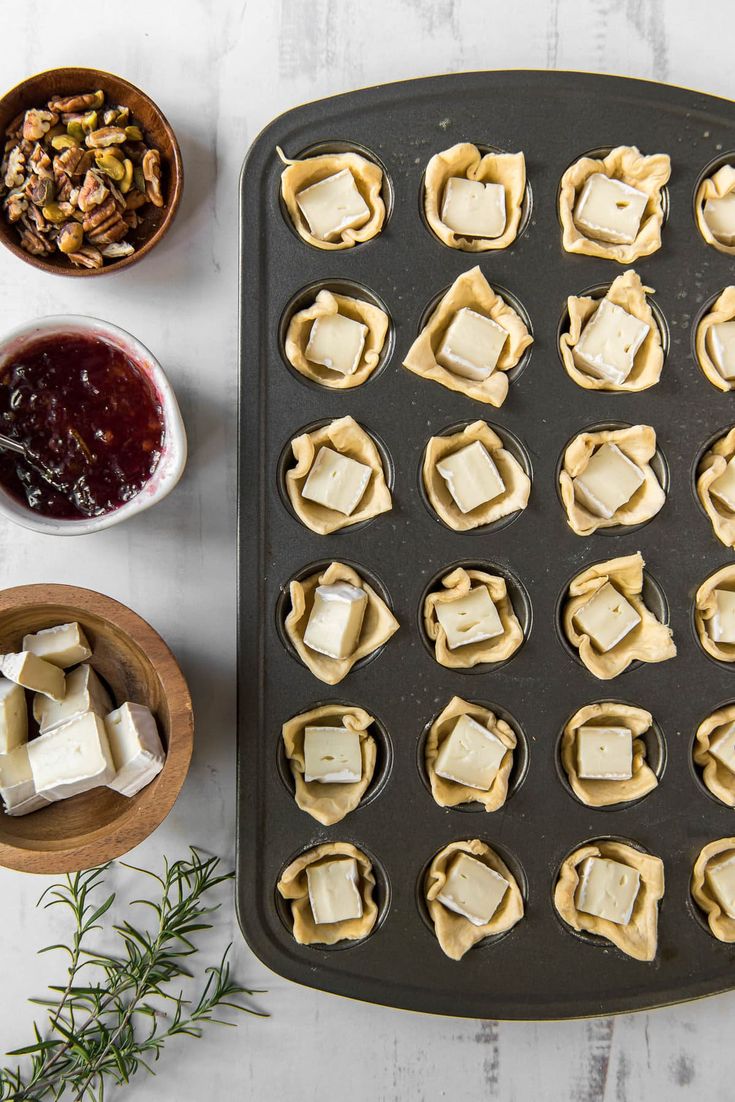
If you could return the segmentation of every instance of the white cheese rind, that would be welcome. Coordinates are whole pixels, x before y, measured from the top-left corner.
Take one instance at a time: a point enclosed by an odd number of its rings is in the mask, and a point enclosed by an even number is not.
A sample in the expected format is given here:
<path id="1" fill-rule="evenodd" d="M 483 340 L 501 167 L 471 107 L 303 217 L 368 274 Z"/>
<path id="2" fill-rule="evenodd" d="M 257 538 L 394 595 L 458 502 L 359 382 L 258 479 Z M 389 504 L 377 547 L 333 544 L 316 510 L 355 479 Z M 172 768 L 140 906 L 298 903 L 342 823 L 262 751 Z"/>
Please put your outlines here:
<path id="1" fill-rule="evenodd" d="M 24 688 L 16 683 L 0 676 L 0 754 L 6 754 L 27 741 L 28 735 L 28 715 Z"/>
<path id="2" fill-rule="evenodd" d="M 22 651 L 28 651 L 49 662 L 63 669 L 73 666 L 91 657 L 92 650 L 84 632 L 78 623 L 73 622 L 43 629 L 34 634 L 28 634 L 23 637 Z"/>
<path id="3" fill-rule="evenodd" d="M 735 456 L 727 464 L 725 471 L 709 485 L 709 490 L 711 495 L 715 497 L 730 510 L 735 512 Z"/>
<path id="4" fill-rule="evenodd" d="M 641 220 L 649 198 L 645 193 L 621 181 L 601 173 L 595 173 L 588 177 L 577 201 L 573 215 L 575 223 L 587 236 L 595 240 L 626 244 L 633 243 L 639 231 Z"/>
<path id="5" fill-rule="evenodd" d="M 356 783 L 362 779 L 362 757 L 359 733 L 342 727 L 312 727 L 306 726 L 304 734 L 304 778 L 306 782 L 317 782 L 325 784 Z"/>
<path id="6" fill-rule="evenodd" d="M 632 733 L 630 729 L 620 726 L 581 726 L 577 732 L 576 739 L 578 776 L 582 779 L 597 780 L 624 780 L 632 778 Z"/>
<path id="7" fill-rule="evenodd" d="M 436 463 L 437 470 L 445 482 L 454 501 L 461 512 L 466 514 L 501 495 L 505 490 L 505 485 L 495 463 L 481 441 L 474 442 L 446 456 Z"/>
<path id="8" fill-rule="evenodd" d="M 23 744 L 8 753 L 0 755 L 0 792 L 6 813 L 12 816 L 23 816 L 46 806 L 50 801 L 37 793 L 30 764 L 27 744 Z"/>
<path id="9" fill-rule="evenodd" d="M 498 737 L 467 714 L 460 716 L 451 732 L 441 745 L 434 766 L 436 774 L 455 783 L 483 791 L 489 790 L 495 778 L 507 748 Z"/>
<path id="10" fill-rule="evenodd" d="M 457 311 L 443 336 L 436 354 L 437 363 L 455 375 L 478 382 L 487 379 L 496 367 L 504 345 L 508 337 L 508 332 L 493 320 L 465 306 Z"/>
<path id="11" fill-rule="evenodd" d="M 66 692 L 65 675 L 61 669 L 29 652 L 24 652 L 0 655 L 0 671 L 8 679 L 30 690 L 56 701 L 63 700 Z"/>
<path id="12" fill-rule="evenodd" d="M 735 377 L 735 320 L 712 324 L 708 334 L 711 357 L 720 375 L 727 381 L 733 381 Z"/>
<path id="13" fill-rule="evenodd" d="M 313 322 L 305 352 L 306 359 L 313 363 L 319 364 L 344 376 L 354 375 L 362 359 L 368 329 L 366 325 L 339 313 L 318 317 Z"/>
<path id="14" fill-rule="evenodd" d="M 42 734 L 88 711 L 104 716 L 113 709 L 113 703 L 104 687 L 91 666 L 82 664 L 67 675 L 66 682 L 67 691 L 63 701 L 50 701 L 39 695 L 34 696 L 33 713 Z"/>
<path id="15" fill-rule="evenodd" d="M 612 518 L 621 506 L 627 504 L 644 482 L 643 472 L 614 444 L 605 443 L 594 452 L 584 470 L 573 479 L 574 495 L 582 505 L 595 515 L 608 519 Z"/>
<path id="16" fill-rule="evenodd" d="M 125 703 L 104 717 L 104 724 L 115 769 L 115 777 L 108 783 L 108 787 L 130 798 L 151 782 L 162 771 L 165 761 L 165 752 L 161 742 L 155 718 L 148 707 L 126 701 Z"/>
<path id="17" fill-rule="evenodd" d="M 302 497 L 347 516 L 352 514 L 364 495 L 373 471 L 368 465 L 361 463 L 324 445 L 319 451 L 301 491 Z"/>
<path id="18" fill-rule="evenodd" d="M 99 786 L 109 785 L 116 773 L 103 720 L 96 713 L 89 712 L 28 742 L 29 760 L 37 792 L 51 801 L 65 799 Z"/>
<path id="19" fill-rule="evenodd" d="M 340 237 L 345 230 L 362 226 L 370 219 L 370 210 L 358 189 L 353 176 L 347 167 L 325 178 L 297 193 L 296 200 L 313 236 L 326 241 L 332 241 Z"/>
<path id="20" fill-rule="evenodd" d="M 447 182 L 442 200 L 441 221 L 455 233 L 467 237 L 494 239 L 500 237 L 504 232 L 507 219 L 505 189 L 499 184 L 475 181 L 462 177 L 451 177 Z"/>
<path id="21" fill-rule="evenodd" d="M 487 924 L 496 912 L 510 886 L 507 880 L 481 861 L 463 852 L 459 852 L 450 864 L 445 883 L 437 898 L 445 907 L 469 920 L 474 926 L 482 926 Z"/>
<path id="22" fill-rule="evenodd" d="M 723 244 L 730 246 L 735 245 L 735 193 L 731 192 L 721 197 L 716 197 L 706 200 L 703 210 L 704 219 L 714 237 Z"/>
<path id="23" fill-rule="evenodd" d="M 316 588 L 314 602 L 304 635 L 304 644 L 312 650 L 338 660 L 349 658 L 357 647 L 367 604 L 367 594 L 363 589 L 344 582 L 340 582 L 330 585 L 321 585 Z"/>
<path id="24" fill-rule="evenodd" d="M 709 753 L 731 772 L 735 774 L 735 721 L 720 726 L 709 739 Z"/>
<path id="25" fill-rule="evenodd" d="M 715 603 L 715 611 L 708 623 L 708 631 L 714 641 L 727 644 L 735 644 L 735 592 L 727 590 L 715 589 L 713 595 Z"/>
<path id="26" fill-rule="evenodd" d="M 735 920 L 735 851 L 728 850 L 710 859 L 706 866 L 705 873 L 705 878 L 711 892 L 727 916 Z"/>
<path id="27" fill-rule="evenodd" d="M 504 629 L 496 607 L 485 586 L 478 586 L 465 595 L 451 601 L 435 603 L 435 612 L 439 623 L 446 633 L 448 649 L 453 650 L 463 646 L 493 638 L 503 634 Z"/>
<path id="28" fill-rule="evenodd" d="M 579 369 L 601 379 L 620 385 L 625 382 L 633 367 L 636 354 L 650 331 L 650 326 L 604 297 L 594 314 L 584 327 L 577 343 L 572 349 L 573 360 Z"/>
<path id="29" fill-rule="evenodd" d="M 593 644 L 602 654 L 610 650 L 641 622 L 641 617 L 635 609 L 627 600 L 611 583 L 607 581 L 594 595 L 591 599 L 574 613 L 573 620 L 578 630 L 589 637 Z"/>
<path id="30" fill-rule="evenodd" d="M 317 925 L 338 922 L 360 918 L 363 912 L 362 898 L 359 889 L 359 874 L 355 857 L 332 857 L 317 864 L 310 865 L 306 868 L 309 899 L 314 921 Z"/>
<path id="31" fill-rule="evenodd" d="M 578 870 L 579 882 L 575 896 L 575 905 L 579 911 L 610 921 L 619 925 L 627 925 L 630 921 L 633 909 L 640 887 L 640 874 L 638 870 L 615 860 L 592 856 L 581 862 Z"/>

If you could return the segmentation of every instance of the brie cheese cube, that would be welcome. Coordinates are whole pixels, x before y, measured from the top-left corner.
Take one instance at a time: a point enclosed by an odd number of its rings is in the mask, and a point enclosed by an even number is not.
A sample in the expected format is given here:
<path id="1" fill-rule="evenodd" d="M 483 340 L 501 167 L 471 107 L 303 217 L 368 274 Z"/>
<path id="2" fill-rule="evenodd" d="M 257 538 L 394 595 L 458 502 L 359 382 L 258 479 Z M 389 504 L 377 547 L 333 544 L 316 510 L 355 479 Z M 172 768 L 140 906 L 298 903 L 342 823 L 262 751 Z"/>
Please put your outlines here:
<path id="1" fill-rule="evenodd" d="M 715 589 L 713 596 L 715 601 L 715 611 L 709 622 L 708 629 L 712 639 L 716 642 L 728 644 L 735 644 L 735 592 L 725 590 Z"/>
<path id="2" fill-rule="evenodd" d="M 735 320 L 712 324 L 708 334 L 708 341 L 711 357 L 720 375 L 727 381 L 735 380 Z"/>
<path id="3" fill-rule="evenodd" d="M 443 742 L 436 759 L 435 771 L 439 776 L 459 784 L 485 791 L 489 791 L 506 751 L 506 747 L 497 736 L 467 714 L 460 716 L 450 734 Z"/>
<path id="4" fill-rule="evenodd" d="M 6 754 L 27 741 L 28 735 L 28 722 L 26 698 L 24 688 L 12 681 L 0 677 L 0 754 Z"/>
<path id="5" fill-rule="evenodd" d="M 127 797 L 131 797 L 152 781 L 163 769 L 165 754 L 159 735 L 155 719 L 148 707 L 128 702 L 104 717 L 104 725 L 116 773 L 107 786 Z"/>
<path id="6" fill-rule="evenodd" d="M 703 210 L 704 219 L 714 237 L 723 244 L 730 246 L 735 245 L 735 193 L 731 192 L 722 197 L 716 197 L 706 200 Z"/>
<path id="7" fill-rule="evenodd" d="M 365 224 L 370 218 L 370 210 L 358 189 L 350 169 L 346 168 L 296 193 L 296 201 L 309 226 L 313 236 L 326 241 L 335 240 L 347 229 L 357 228 Z"/>
<path id="8" fill-rule="evenodd" d="M 61 669 L 29 652 L 24 651 L 19 653 L 0 655 L 0 671 L 8 679 L 23 687 L 56 701 L 64 700 L 65 692 L 65 675 Z"/>
<path id="9" fill-rule="evenodd" d="M 89 712 L 28 742 L 29 760 L 37 792 L 51 801 L 65 799 L 99 786 L 109 785 L 116 773 L 103 720 L 96 714 Z"/>
<path id="10" fill-rule="evenodd" d="M 579 228 L 590 238 L 601 241 L 630 244 L 636 239 L 648 199 L 645 193 L 619 180 L 609 177 L 602 173 L 595 173 L 588 178 L 577 201 L 574 212 L 574 220 Z"/>
<path id="11" fill-rule="evenodd" d="M 357 647 L 367 604 L 367 592 L 344 581 L 329 585 L 321 585 L 316 588 L 314 602 L 304 635 L 304 644 L 312 650 L 338 660 L 350 657 Z"/>
<path id="12" fill-rule="evenodd" d="M 495 368 L 508 335 L 507 331 L 491 319 L 466 307 L 456 312 L 442 339 L 436 354 L 436 362 L 455 375 L 475 381 L 482 381 L 490 376 Z"/>
<path id="13" fill-rule="evenodd" d="M 478 859 L 460 851 L 451 861 L 445 883 L 437 898 L 445 907 L 469 920 L 474 926 L 482 926 L 489 923 L 502 901 L 510 885 L 506 879 Z"/>
<path id="14" fill-rule="evenodd" d="M 583 726 L 578 729 L 576 739 L 578 774 L 581 779 L 602 780 L 626 780 L 632 777 L 633 740 L 631 730 L 618 726 Z"/>
<path id="15" fill-rule="evenodd" d="M 46 806 L 50 801 L 37 794 L 30 765 L 27 745 L 21 745 L 13 750 L 0 756 L 0 792 L 6 813 L 13 816 L 22 816 Z"/>
<path id="16" fill-rule="evenodd" d="M 305 352 L 306 359 L 313 363 L 319 364 L 344 376 L 353 375 L 361 362 L 368 330 L 367 326 L 344 315 L 337 313 L 316 318 L 313 322 Z"/>
<path id="17" fill-rule="evenodd" d="M 731 919 L 735 919 L 735 851 L 729 850 L 715 856 L 707 864 L 705 871 L 705 879 L 712 894 L 726 915 Z"/>
<path id="18" fill-rule="evenodd" d="M 595 594 L 590 600 L 575 612 L 573 619 L 578 630 L 589 637 L 594 646 L 603 654 L 610 650 L 641 622 L 641 616 L 620 592 L 608 581 Z"/>
<path id="19" fill-rule="evenodd" d="M 502 185 L 471 180 L 461 177 L 452 177 L 447 182 L 443 197 L 440 220 L 454 232 L 467 237 L 496 238 L 503 234 L 506 223 L 506 209 L 505 190 Z"/>
<path id="20" fill-rule="evenodd" d="M 466 595 L 447 602 L 440 602 L 435 605 L 436 616 L 447 637 L 447 646 L 451 650 L 502 635 L 504 630 L 496 607 L 486 587 L 482 585 L 472 589 Z"/>
<path id="21" fill-rule="evenodd" d="M 452 497 L 460 511 L 465 514 L 495 499 L 505 491 L 505 485 L 495 463 L 485 447 L 479 440 L 474 442 L 448 455 L 437 463 L 437 470 L 446 483 Z"/>
<path id="22" fill-rule="evenodd" d="M 88 711 L 104 716 L 113 709 L 113 704 L 106 690 L 92 668 L 87 664 L 82 664 L 67 675 L 66 682 L 66 694 L 62 701 L 50 701 L 39 695 L 35 695 L 33 703 L 33 713 L 42 734 Z"/>
<path id="23" fill-rule="evenodd" d="M 604 297 L 594 314 L 584 327 L 579 340 L 572 350 L 573 359 L 578 368 L 598 378 L 610 381 L 618 385 L 626 380 L 633 367 L 636 354 L 649 332 L 650 326 Z"/>
<path id="24" fill-rule="evenodd" d="M 319 450 L 302 490 L 302 497 L 325 507 L 350 516 L 361 500 L 367 488 L 372 472 L 370 467 L 325 446 Z"/>
<path id="25" fill-rule="evenodd" d="M 24 636 L 22 650 L 30 652 L 63 669 L 77 664 L 91 657 L 92 651 L 84 632 L 78 623 L 68 623 L 41 630 L 37 633 Z"/>
<path id="26" fill-rule="evenodd" d="M 640 873 L 636 869 L 614 860 L 593 856 L 584 860 L 579 867 L 579 882 L 575 896 L 575 905 L 579 911 L 622 925 L 629 923 L 640 886 Z"/>
<path id="27" fill-rule="evenodd" d="M 711 755 L 731 772 L 735 774 L 735 722 L 730 722 L 719 727 L 710 739 L 709 746 L 709 751 Z"/>
<path id="28" fill-rule="evenodd" d="M 610 520 L 620 507 L 628 503 L 644 481 L 644 476 L 640 468 L 633 462 L 614 444 L 605 443 L 594 452 L 584 470 L 573 479 L 574 494 L 578 501 L 593 514 Z"/>
<path id="29" fill-rule="evenodd" d="M 714 496 L 731 511 L 735 512 L 735 456 L 727 464 L 725 471 L 712 482 L 709 487 L 710 493 Z"/>
<path id="30" fill-rule="evenodd" d="M 305 770 L 304 777 L 307 782 L 315 781 L 326 784 L 339 783 L 358 783 L 362 777 L 362 758 L 359 733 L 341 727 L 307 727 L 304 733 L 304 758 Z"/>
<path id="31" fill-rule="evenodd" d="M 333 923 L 360 918 L 363 912 L 362 898 L 359 889 L 359 874 L 355 858 L 346 856 L 330 858 L 320 863 L 307 866 L 306 871 L 310 904 L 314 921 L 317 925 Z"/>

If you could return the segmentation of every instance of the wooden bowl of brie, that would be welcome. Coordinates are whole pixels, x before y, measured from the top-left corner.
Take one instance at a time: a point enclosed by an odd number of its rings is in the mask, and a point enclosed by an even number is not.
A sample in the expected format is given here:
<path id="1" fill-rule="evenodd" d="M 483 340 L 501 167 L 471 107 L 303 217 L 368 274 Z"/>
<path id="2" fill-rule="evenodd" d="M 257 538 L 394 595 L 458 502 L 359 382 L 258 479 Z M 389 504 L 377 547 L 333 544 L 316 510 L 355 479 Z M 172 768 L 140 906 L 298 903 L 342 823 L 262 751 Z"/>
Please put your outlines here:
<path id="1" fill-rule="evenodd" d="M 0 669 L 7 669 L 0 686 L 10 690 L 6 676 L 17 677 L 18 653 L 29 647 L 28 637 L 57 625 L 77 624 L 87 649 L 83 657 L 94 673 L 85 672 L 96 684 L 103 700 L 110 696 L 114 715 L 127 701 L 136 706 L 158 748 L 158 760 L 152 764 L 144 746 L 137 750 L 135 724 L 127 723 L 128 763 L 124 772 L 117 754 L 111 755 L 104 735 L 111 715 L 104 716 L 109 704 L 100 705 L 96 714 L 84 713 L 95 743 L 98 729 L 107 763 L 96 786 L 69 796 L 68 749 L 62 739 L 50 748 L 57 753 L 39 753 L 40 742 L 49 734 L 38 734 L 47 708 L 59 708 L 59 700 L 30 691 L 27 684 L 29 757 L 34 760 L 30 784 L 37 782 L 51 800 L 39 799 L 39 810 L 7 812 L 0 803 L 0 865 L 20 871 L 57 875 L 93 866 L 120 856 L 144 840 L 166 817 L 180 792 L 189 767 L 193 743 L 193 716 L 190 695 L 179 665 L 159 635 L 135 613 L 113 599 L 90 590 L 70 586 L 38 584 L 0 590 Z M 77 773 L 93 773 L 98 766 L 94 758 L 95 746 L 89 763 L 82 760 Z M 82 670 L 72 654 L 63 673 L 68 687 L 72 668 Z M 72 689 L 66 687 L 59 693 L 52 684 L 42 686 L 68 702 Z M 31 668 L 34 680 L 49 672 L 45 661 Z M 74 730 L 65 719 L 66 727 L 57 726 L 50 732 Z M 78 745 L 87 747 L 82 730 Z M 55 769 L 59 771 L 59 784 L 54 783 Z"/>

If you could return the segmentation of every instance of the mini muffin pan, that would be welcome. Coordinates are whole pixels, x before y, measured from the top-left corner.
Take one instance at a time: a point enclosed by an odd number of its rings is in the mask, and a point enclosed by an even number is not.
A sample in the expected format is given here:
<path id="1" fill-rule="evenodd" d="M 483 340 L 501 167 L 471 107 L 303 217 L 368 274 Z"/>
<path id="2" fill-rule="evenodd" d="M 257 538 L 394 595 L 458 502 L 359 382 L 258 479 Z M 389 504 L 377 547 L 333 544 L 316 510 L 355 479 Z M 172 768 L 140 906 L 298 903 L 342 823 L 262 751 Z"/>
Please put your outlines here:
<path id="1" fill-rule="evenodd" d="M 239 580 L 238 908 L 242 929 L 253 950 L 269 967 L 292 980 L 340 994 L 415 1010 L 485 1018 L 536 1019 L 630 1012 L 735 987 L 735 948 L 712 938 L 689 894 L 691 867 L 705 843 L 733 833 L 733 811 L 707 794 L 692 760 L 693 733 L 704 717 L 735 696 L 735 666 L 710 661 L 693 631 L 692 606 L 697 586 L 734 556 L 715 537 L 693 489 L 693 468 L 703 446 L 735 423 L 735 405 L 708 382 L 693 356 L 692 327 L 705 303 L 733 281 L 731 258 L 706 245 L 693 220 L 694 194 L 703 169 L 735 155 L 735 107 L 728 101 L 654 83 L 580 74 L 512 71 L 445 76 L 378 87 L 299 107 L 269 124 L 250 150 L 241 181 Z M 558 182 L 567 167 L 586 152 L 623 144 L 672 156 L 662 249 L 632 265 L 649 288 L 668 347 L 661 380 L 645 393 L 619 394 L 583 390 L 567 376 L 557 352 L 567 296 L 605 287 L 626 267 L 563 251 L 557 211 Z M 523 310 L 535 339 L 501 409 L 485 406 L 410 373 L 401 363 L 438 293 L 478 262 L 491 286 Z M 645 557 L 652 611 L 670 619 L 679 657 L 657 665 L 636 664 L 610 683 L 596 680 L 562 643 L 558 602 L 568 580 L 592 563 L 638 551 Z M 551 898 L 558 869 L 569 851 L 598 838 L 618 838 L 663 858 L 666 878 L 656 959 L 642 964 L 593 935 L 578 936 L 556 915 Z M 654 425 L 668 501 L 647 525 L 579 538 L 568 526 L 556 487 L 559 456 L 572 437 L 590 426 L 613 423 Z M 423 172 L 430 156 L 460 141 L 526 154 L 529 216 L 516 241 L 504 251 L 470 254 L 445 247 L 428 229 L 421 210 Z M 393 493 L 393 511 L 324 538 L 307 530 L 289 508 L 282 487 L 290 440 L 310 425 L 349 414 L 380 443 Z M 323 684 L 299 661 L 283 630 L 290 581 L 334 560 L 351 565 L 384 596 L 401 625 L 398 633 L 333 688 Z M 428 438 L 483 418 L 516 446 L 533 478 L 529 505 L 510 522 L 459 534 L 438 521 L 420 486 L 420 466 Z M 376 777 L 358 810 L 325 829 L 296 806 L 281 743 L 282 722 L 325 701 L 350 702 L 375 715 L 380 753 Z M 339 253 L 315 249 L 294 234 L 279 196 L 279 145 L 290 158 L 328 150 L 357 149 L 383 166 L 387 217 L 381 235 Z M 504 937 L 479 944 L 457 963 L 441 953 L 423 900 L 422 877 L 433 855 L 451 841 L 477 837 L 497 850 L 522 885 L 526 916 Z M 497 812 L 440 808 L 431 797 L 420 755 L 428 725 L 456 694 L 512 718 L 521 749 L 505 806 Z M 558 760 L 558 732 L 576 709 L 599 700 L 622 701 L 648 709 L 656 720 L 649 747 L 660 786 L 639 801 L 596 811 L 573 798 Z M 290 910 L 275 891 L 281 871 L 301 852 L 326 841 L 352 842 L 375 862 L 379 919 L 369 937 L 329 948 L 298 945 L 290 932 Z M 392 321 L 384 361 L 364 386 L 339 392 L 308 381 L 289 368 L 283 352 L 284 318 L 324 285 L 385 305 Z M 437 665 L 421 624 L 425 589 L 458 565 L 489 567 L 506 578 L 527 639 L 509 661 L 462 672 Z"/>

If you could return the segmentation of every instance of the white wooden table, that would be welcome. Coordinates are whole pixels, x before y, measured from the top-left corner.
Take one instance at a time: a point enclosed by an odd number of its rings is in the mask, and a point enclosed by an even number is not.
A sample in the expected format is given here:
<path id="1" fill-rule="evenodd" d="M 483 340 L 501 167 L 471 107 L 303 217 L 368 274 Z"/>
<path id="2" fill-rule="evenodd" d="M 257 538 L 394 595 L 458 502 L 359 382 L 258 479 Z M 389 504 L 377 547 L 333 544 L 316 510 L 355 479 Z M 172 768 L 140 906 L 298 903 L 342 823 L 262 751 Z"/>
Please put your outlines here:
<path id="1" fill-rule="evenodd" d="M 181 140 L 187 177 L 182 211 L 169 238 L 139 267 L 109 278 L 80 283 L 39 275 L 4 252 L 0 256 L 0 328 L 56 311 L 90 313 L 128 327 L 158 354 L 177 389 L 191 436 L 189 471 L 173 496 L 149 515 L 96 536 L 61 542 L 0 525 L 0 585 L 53 581 L 87 585 L 126 602 L 157 626 L 181 660 L 193 692 L 198 722 L 194 762 L 184 793 L 166 823 L 132 857 L 140 863 L 181 854 L 190 841 L 233 860 L 235 808 L 235 483 L 237 352 L 237 178 L 244 152 L 272 116 L 302 101 L 374 83 L 462 69 L 525 67 L 585 69 L 647 77 L 735 97 L 732 45 L 735 14 L 729 0 L 506 0 L 215 0 L 127 0 L 63 14 L 57 0 L 4 3 L 1 85 L 7 88 L 33 71 L 60 64 L 90 65 L 116 71 L 148 91 L 167 113 Z M 211 1029 L 204 1040 L 172 1042 L 155 1080 L 143 1078 L 127 1092 L 131 1100 L 251 1098 L 311 1102 L 348 1093 L 353 1102 L 452 1097 L 525 1102 L 539 1098 L 585 1102 L 732 1098 L 735 1057 L 729 1014 L 735 1010 L 735 995 L 636 1016 L 555 1024 L 501 1024 L 424 1017 L 350 1002 L 294 986 L 267 973 L 242 942 L 228 898 L 211 942 L 211 956 L 233 938 L 237 973 L 242 980 L 270 989 L 260 1002 L 274 1015 L 269 1022 L 244 1020 L 237 1031 Z M 3 1050 L 27 1042 L 31 1014 L 24 1001 L 51 979 L 52 959 L 34 957 L 34 948 L 56 938 L 48 915 L 33 907 L 45 881 L 0 870 L 0 1043 Z"/>

